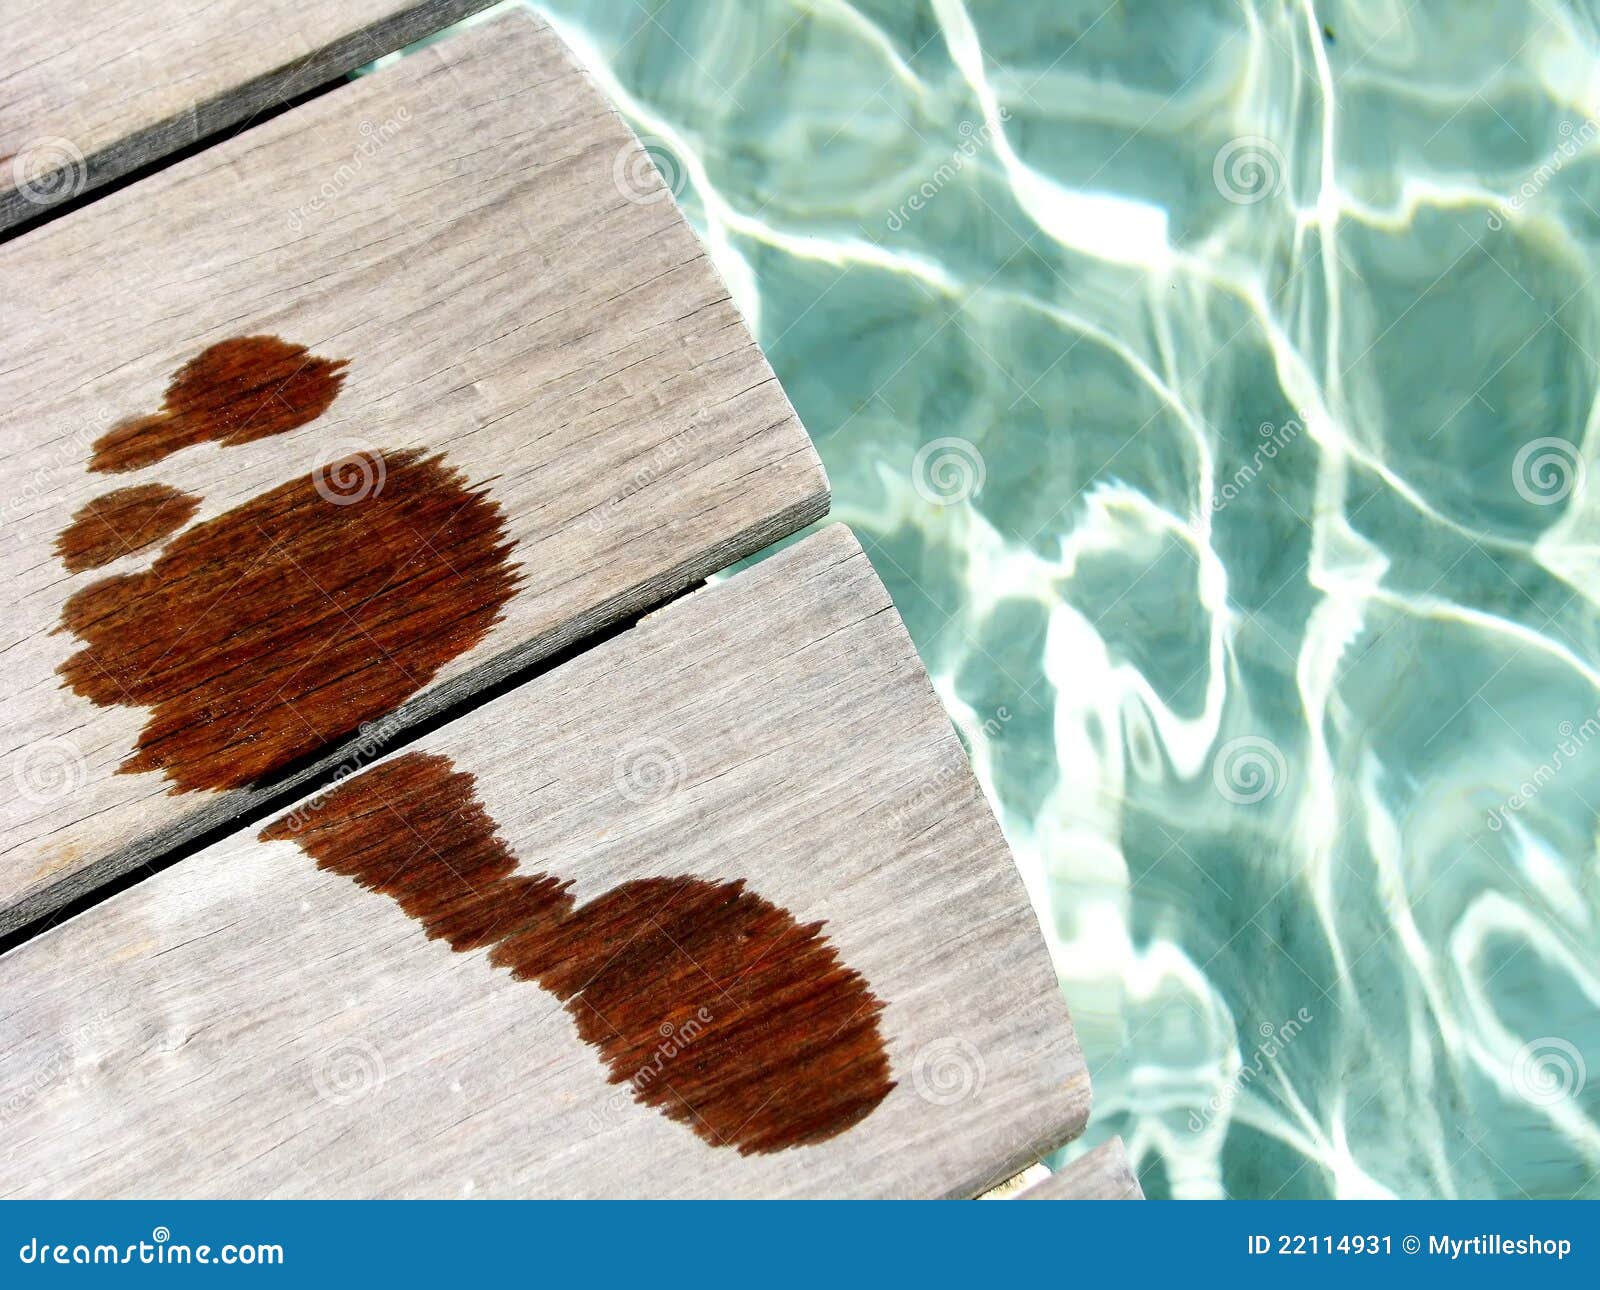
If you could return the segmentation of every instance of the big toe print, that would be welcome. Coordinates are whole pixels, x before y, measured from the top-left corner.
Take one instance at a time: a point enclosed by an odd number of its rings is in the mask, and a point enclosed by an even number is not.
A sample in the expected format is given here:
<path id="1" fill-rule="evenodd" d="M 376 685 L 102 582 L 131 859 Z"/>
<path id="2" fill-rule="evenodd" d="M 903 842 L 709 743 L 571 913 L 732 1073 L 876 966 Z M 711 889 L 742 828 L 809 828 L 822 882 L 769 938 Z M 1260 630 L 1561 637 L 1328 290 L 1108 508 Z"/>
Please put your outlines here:
<path id="1" fill-rule="evenodd" d="M 90 468 L 96 471 L 126 471 L 153 464 L 181 448 L 206 441 L 239 444 L 281 433 L 312 421 L 329 408 L 343 384 L 345 362 L 313 357 L 305 348 L 269 335 L 233 338 L 212 345 L 184 365 L 169 383 L 161 411 L 121 422 L 95 443 Z"/>
<path id="2" fill-rule="evenodd" d="M 476 796 L 474 778 L 439 756 L 413 751 L 352 777 L 329 792 L 305 818 L 291 814 L 262 831 L 262 840 L 295 840 L 319 865 L 393 899 L 433 937 L 460 952 L 492 946 L 489 962 L 549 991 L 565 1003 L 579 1034 L 606 1062 L 611 1082 L 630 1086 L 636 1100 L 687 1126 L 709 1143 L 754 1154 L 819 1142 L 843 1132 L 869 1114 L 894 1087 L 878 1023 L 882 1007 L 860 975 L 843 964 L 817 923 L 806 924 L 736 882 L 677 877 L 626 882 L 581 905 L 559 878 L 547 874 L 517 875 L 514 857 Z M 663 1058 L 663 1040 L 670 1035 L 672 1053 Z"/>
<path id="3" fill-rule="evenodd" d="M 60 622 L 84 643 L 59 669 L 67 685 L 96 704 L 147 707 L 150 715 L 122 771 L 163 771 L 177 791 L 234 788 L 258 782 L 386 712 L 427 684 L 443 665 L 477 644 L 495 622 L 517 583 L 500 508 L 439 456 L 392 450 L 340 461 L 263 493 L 215 518 L 187 527 L 201 500 L 159 482 L 134 485 L 97 497 L 78 512 L 58 539 L 56 551 L 70 572 L 99 567 L 125 554 L 164 544 L 147 570 L 99 580 L 72 595 Z M 187 363 L 171 381 L 161 412 L 120 423 L 96 444 L 92 470 L 130 470 L 206 439 L 234 445 L 298 427 L 327 411 L 340 389 L 345 365 L 272 337 L 244 337 L 215 344 Z"/>

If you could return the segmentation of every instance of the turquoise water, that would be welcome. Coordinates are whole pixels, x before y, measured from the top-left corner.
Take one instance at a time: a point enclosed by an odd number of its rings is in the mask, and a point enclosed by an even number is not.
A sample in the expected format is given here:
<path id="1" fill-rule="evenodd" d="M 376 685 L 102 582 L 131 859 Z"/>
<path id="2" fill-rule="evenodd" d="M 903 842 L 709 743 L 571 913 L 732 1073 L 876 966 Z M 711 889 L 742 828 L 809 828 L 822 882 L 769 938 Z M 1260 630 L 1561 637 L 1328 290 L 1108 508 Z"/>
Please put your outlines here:
<path id="1" fill-rule="evenodd" d="M 1152 1196 L 1592 1196 L 1600 1194 L 1600 864 L 1600 494 L 1586 486 L 1597 431 L 1600 33 L 1592 6 L 1551 0 L 892 0 L 558 0 L 546 11 L 641 133 L 729 282 L 828 465 L 838 517 L 855 526 L 906 619 L 1022 865 L 1094 1075 L 1097 1108 L 1086 1144 L 1122 1133 Z"/>

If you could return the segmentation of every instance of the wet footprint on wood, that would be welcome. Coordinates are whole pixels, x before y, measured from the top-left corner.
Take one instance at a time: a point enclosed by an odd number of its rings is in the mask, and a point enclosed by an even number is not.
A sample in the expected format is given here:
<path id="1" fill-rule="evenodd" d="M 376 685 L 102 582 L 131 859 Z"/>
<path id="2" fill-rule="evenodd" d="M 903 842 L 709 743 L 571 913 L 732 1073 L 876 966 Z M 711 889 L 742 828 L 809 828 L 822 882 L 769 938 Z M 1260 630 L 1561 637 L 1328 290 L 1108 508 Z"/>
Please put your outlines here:
<path id="1" fill-rule="evenodd" d="M 390 711 L 487 634 L 518 585 L 500 508 L 438 455 L 392 450 L 348 458 L 262 493 L 212 519 L 191 525 L 201 499 L 162 481 L 143 481 L 100 495 L 81 508 L 57 540 L 56 554 L 73 574 L 158 546 L 148 569 L 95 581 L 68 599 L 60 623 L 84 644 L 59 669 L 70 688 L 97 703 L 150 709 L 124 772 L 161 770 L 177 791 L 234 788 L 258 782 Z M 283 820 L 264 831 L 263 839 L 293 837 L 321 866 L 393 898 L 434 937 L 461 951 L 491 946 L 490 962 L 555 994 L 609 1067 L 611 1080 L 710 1142 L 753 1154 L 823 1141 L 858 1123 L 894 1088 L 878 1024 L 882 1005 L 820 933 L 736 882 L 666 877 L 625 883 L 582 905 L 552 875 L 523 876 L 475 796 L 473 780 L 442 758 L 408 753 L 332 790 L 312 825 L 297 833 Z M 244 336 L 211 346 L 178 369 L 157 412 L 123 421 L 95 443 L 91 471 L 119 473 L 147 468 L 196 443 L 242 444 L 306 425 L 333 406 L 348 365 L 270 336 Z M 673 1061 L 658 1079 L 649 1079 L 668 1035 L 676 1036 Z"/>
<path id="2" fill-rule="evenodd" d="M 349 778 L 321 798 L 314 811 L 284 817 L 260 833 L 261 840 L 293 840 L 323 868 L 391 898 L 432 937 L 461 952 L 490 947 L 489 963 L 549 991 L 564 1003 L 582 1039 L 599 1051 L 615 1084 L 629 1084 L 636 1100 L 687 1126 L 711 1144 L 757 1154 L 820 1142 L 844 1132 L 867 1116 L 894 1087 L 879 1026 L 883 1006 L 860 975 L 843 964 L 816 922 L 805 925 L 736 881 L 713 882 L 690 876 L 628 881 L 581 905 L 557 876 L 516 874 L 517 862 L 476 796 L 474 778 L 443 757 L 413 751 Z M 677 1037 L 670 1061 L 660 1057 L 664 1036 Z"/>
<path id="3" fill-rule="evenodd" d="M 188 527 L 201 500 L 165 482 L 142 482 L 101 495 L 81 508 L 57 539 L 56 554 L 73 574 L 160 545 L 147 570 L 97 580 L 68 599 L 59 625 L 84 643 L 59 669 L 67 686 L 97 704 L 145 707 L 150 715 L 121 772 L 162 771 L 176 791 L 228 789 L 256 783 L 379 718 L 427 684 L 443 665 L 474 647 L 492 627 L 518 584 L 500 507 L 436 453 L 380 451 L 344 458 L 256 496 L 216 517 Z M 184 448 L 205 442 L 236 445 L 287 432 L 322 416 L 338 397 L 347 365 L 270 336 L 245 336 L 214 344 L 184 364 L 172 378 L 159 411 L 120 422 L 95 443 L 90 470 L 121 473 L 153 465 Z"/>

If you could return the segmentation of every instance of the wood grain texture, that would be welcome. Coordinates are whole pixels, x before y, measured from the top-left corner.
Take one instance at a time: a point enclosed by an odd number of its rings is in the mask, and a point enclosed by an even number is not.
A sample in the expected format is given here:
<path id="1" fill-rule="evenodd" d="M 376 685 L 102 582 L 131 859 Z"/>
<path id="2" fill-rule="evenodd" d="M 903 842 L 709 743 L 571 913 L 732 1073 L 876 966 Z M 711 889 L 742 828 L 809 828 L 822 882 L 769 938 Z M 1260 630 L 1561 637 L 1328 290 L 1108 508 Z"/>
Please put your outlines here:
<path id="1" fill-rule="evenodd" d="M 428 935 L 461 953 L 492 946 L 489 963 L 562 999 L 580 1033 L 639 1101 L 688 1126 L 710 1143 L 751 1154 L 825 1141 L 857 1125 L 893 1090 L 879 1024 L 883 1005 L 858 973 L 841 962 L 819 921 L 807 924 L 750 890 L 745 877 L 716 882 L 684 875 L 632 879 L 580 904 L 569 877 L 523 871 L 477 795 L 476 777 L 444 756 L 413 749 L 322 794 L 315 812 L 276 821 L 258 835 L 264 841 L 293 840 L 323 868 L 394 900 Z M 634 771 L 621 790 L 639 798 L 671 787 L 673 747 L 652 747 L 647 778 Z"/>
<path id="2" fill-rule="evenodd" d="M 9 1153 L 0 1195 L 880 1195 L 975 1195 L 1079 1132 L 1088 1111 L 1088 1080 L 1023 884 L 886 592 L 846 528 L 832 525 L 747 571 L 676 601 L 625 632 L 302 803 L 266 828 L 234 835 L 0 957 L 0 1096 Z M 741 1043 L 722 1042 L 744 1019 L 711 958 L 685 954 L 658 1052 L 631 1057 L 656 1080 L 619 1082 L 605 1026 L 557 996 L 580 982 L 601 1019 L 661 988 L 659 972 L 633 976 L 631 937 L 591 976 L 581 951 L 510 935 L 538 906 L 596 910 L 636 883 L 736 884 L 815 932 L 882 1005 L 877 1021 L 893 1087 L 861 1117 L 833 1121 L 807 1145 L 716 1143 L 667 1110 L 661 1084 L 688 1092 L 785 1073 L 771 1062 L 773 1026 L 750 1024 Z M 367 780 L 416 757 L 446 760 L 476 800 L 451 842 L 397 796 L 394 827 L 369 842 L 399 847 L 390 876 L 372 860 L 315 862 L 313 838 Z M 450 900 L 428 892 L 435 864 L 462 876 Z M 652 905 L 659 936 L 697 936 Z M 538 980 L 511 970 L 534 947 Z"/>
<path id="3" fill-rule="evenodd" d="M 1080 1199 L 1111 1200 L 1143 1200 L 1144 1196 L 1126 1154 L 1121 1137 L 1115 1137 L 1019 1194 L 1018 1200 L 1061 1200 Z"/>
<path id="4" fill-rule="evenodd" d="M 0 782 L 0 932 L 43 914 L 364 748 L 371 723 L 396 730 L 659 601 L 826 513 L 828 488 L 814 451 L 722 284 L 635 140 L 541 21 L 518 11 L 470 29 L 0 247 L 8 298 L 0 323 L 0 493 L 7 510 L 0 565 L 14 598 L 3 631 L 0 689 L 8 736 Z M 119 513 L 118 496 L 182 498 L 183 527 L 154 539 L 178 514 L 128 508 L 127 551 L 111 563 L 98 517 Z"/>
<path id="5" fill-rule="evenodd" d="M 91 7 L 54 0 L 0 0 L 0 30 L 4 30 L 6 55 L 0 81 L 0 230 L 36 218 L 58 204 L 289 100 L 486 6 L 491 0 L 165 0 L 157 6 L 132 0 L 101 0 Z"/>

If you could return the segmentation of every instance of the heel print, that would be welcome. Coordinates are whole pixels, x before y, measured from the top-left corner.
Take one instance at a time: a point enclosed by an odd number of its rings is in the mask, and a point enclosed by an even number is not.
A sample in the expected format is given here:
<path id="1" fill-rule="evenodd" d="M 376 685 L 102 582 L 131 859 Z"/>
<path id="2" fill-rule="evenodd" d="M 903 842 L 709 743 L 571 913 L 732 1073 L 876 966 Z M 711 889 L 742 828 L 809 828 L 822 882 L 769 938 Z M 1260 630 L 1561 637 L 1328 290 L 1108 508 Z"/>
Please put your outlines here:
<path id="1" fill-rule="evenodd" d="M 709 1144 L 755 1154 L 820 1142 L 843 1132 L 869 1114 L 894 1087 L 878 1023 L 883 1005 L 821 934 L 822 923 L 802 924 L 737 881 L 715 883 L 689 876 L 628 881 L 581 905 L 552 875 L 516 875 L 516 862 L 475 795 L 475 780 L 443 757 L 410 752 L 353 777 L 326 794 L 304 821 L 291 814 L 260 833 L 263 840 L 294 840 L 322 867 L 393 899 L 433 937 L 462 952 L 493 945 L 489 962 L 551 992 L 566 1005 L 581 1038 L 600 1052 L 614 1084 L 631 1083 L 636 1100 L 691 1128 Z M 666 1034 L 692 1033 L 693 1041 L 659 1076 L 638 1080 Z"/>

